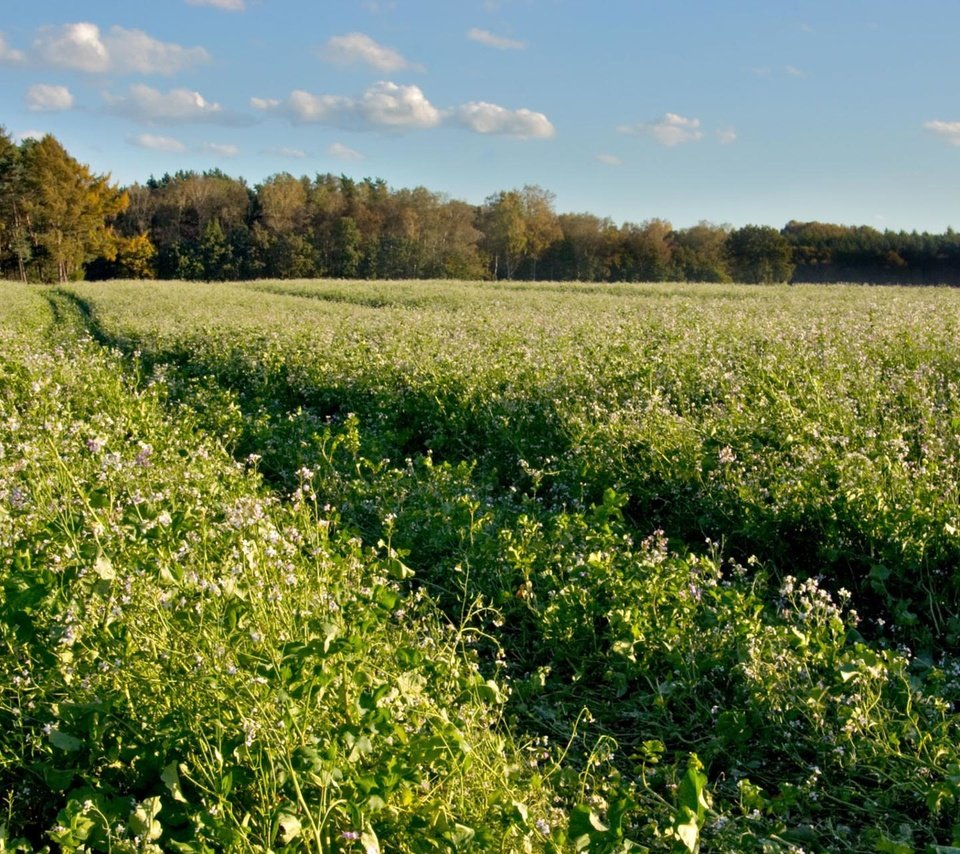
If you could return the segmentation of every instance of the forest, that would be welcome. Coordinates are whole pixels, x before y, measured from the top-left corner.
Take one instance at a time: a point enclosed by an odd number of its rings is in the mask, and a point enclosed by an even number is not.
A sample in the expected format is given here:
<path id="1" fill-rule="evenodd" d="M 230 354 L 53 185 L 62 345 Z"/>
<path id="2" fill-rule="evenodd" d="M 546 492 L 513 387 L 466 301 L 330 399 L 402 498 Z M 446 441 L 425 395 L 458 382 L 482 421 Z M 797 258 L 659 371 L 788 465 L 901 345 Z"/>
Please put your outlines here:
<path id="1" fill-rule="evenodd" d="M 866 226 L 790 221 L 781 230 L 765 225 L 730 226 L 706 221 L 680 229 L 657 217 L 621 224 L 592 213 L 556 213 L 554 194 L 536 185 L 493 192 L 478 206 L 423 188 L 392 188 L 382 179 L 318 174 L 312 177 L 278 173 L 253 186 L 218 170 L 183 171 L 123 187 L 78 162 L 53 135 L 17 143 L 0 127 L 0 275 L 26 282 L 142 278 L 220 281 L 268 278 L 460 279 L 653 282 L 844 282 L 960 285 L 960 236 L 951 228 L 942 234 L 882 231 Z"/>

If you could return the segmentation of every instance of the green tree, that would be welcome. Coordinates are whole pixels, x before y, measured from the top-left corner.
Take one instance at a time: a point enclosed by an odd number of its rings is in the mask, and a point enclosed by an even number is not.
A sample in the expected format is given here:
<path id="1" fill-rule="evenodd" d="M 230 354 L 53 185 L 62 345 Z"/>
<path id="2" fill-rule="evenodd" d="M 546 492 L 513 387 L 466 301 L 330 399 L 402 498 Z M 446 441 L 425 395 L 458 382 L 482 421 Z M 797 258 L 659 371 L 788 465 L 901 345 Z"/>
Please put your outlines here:
<path id="1" fill-rule="evenodd" d="M 12 141 L 2 126 L 0 126 L 0 270 L 15 268 L 17 276 L 22 282 L 27 280 L 26 266 L 31 256 L 30 243 L 26 231 L 22 208 L 18 200 L 21 191 L 22 177 L 22 162 L 19 149 Z"/>
<path id="2" fill-rule="evenodd" d="M 728 235 L 730 230 L 728 226 L 716 225 L 706 221 L 701 221 L 696 225 L 676 231 L 671 235 L 672 253 L 672 263 L 675 277 L 682 280 L 700 282 L 727 282 L 731 279 L 728 264 L 726 245 Z"/>
<path id="3" fill-rule="evenodd" d="M 533 280 L 537 279 L 537 263 L 547 249 L 554 243 L 562 239 L 563 235 L 554 207 L 555 197 L 553 193 L 535 185 L 526 185 L 520 193 L 524 221 L 525 239 L 524 254 L 531 264 Z"/>
<path id="4" fill-rule="evenodd" d="M 672 226 L 669 222 L 659 219 L 651 219 L 641 224 L 627 223 L 620 230 L 620 253 L 618 278 L 627 281 L 662 281 L 668 277 L 671 257 L 671 246 L 668 239 L 672 232 Z"/>
<path id="5" fill-rule="evenodd" d="M 590 213 L 562 214 L 557 218 L 564 238 L 556 245 L 550 256 L 556 256 L 556 265 L 551 271 L 554 278 L 593 281 L 607 279 L 611 273 L 611 266 L 615 260 L 615 250 L 617 243 L 617 229 L 610 219 L 602 219 Z"/>
<path id="6" fill-rule="evenodd" d="M 525 261 L 529 262 L 534 280 L 538 261 L 553 243 L 562 239 L 563 235 L 558 219 L 553 208 L 554 194 L 534 185 L 527 185 L 521 190 L 502 191 L 487 198 L 480 214 L 480 227 L 484 237 L 482 243 L 490 258 L 492 275 L 495 279 L 503 276 L 508 279 L 514 278 L 519 265 Z"/>
<path id="7" fill-rule="evenodd" d="M 121 278 L 144 279 L 153 279 L 155 275 L 153 264 L 157 252 L 146 232 L 130 237 L 119 238 L 116 263 L 117 267 L 117 276 Z"/>
<path id="8" fill-rule="evenodd" d="M 334 275 L 344 278 L 355 278 L 358 274 L 363 257 L 362 248 L 362 236 L 360 230 L 352 217 L 342 216 L 336 222 L 333 235 L 334 243 L 333 255 Z"/>
<path id="9" fill-rule="evenodd" d="M 230 273 L 231 252 L 229 243 L 218 218 L 214 217 L 207 224 L 200 246 L 200 255 L 203 272 L 203 278 L 209 281 L 223 281 L 234 277 Z"/>
<path id="10" fill-rule="evenodd" d="M 109 183 L 109 176 L 93 175 L 88 167 L 73 159 L 53 136 L 48 135 L 39 141 L 28 140 L 21 147 L 22 175 L 16 203 L 33 248 L 33 265 L 39 278 L 45 281 L 65 281 L 82 276 L 84 264 L 99 257 L 116 258 L 117 237 L 111 223 L 127 204 L 126 195 Z"/>
<path id="11" fill-rule="evenodd" d="M 747 225 L 730 233 L 726 242 L 726 246 L 735 280 L 750 283 L 788 282 L 794 271 L 793 257 L 791 244 L 778 230 L 767 226 Z"/>
<path id="12" fill-rule="evenodd" d="M 527 237 L 522 200 L 519 192 L 515 190 L 502 191 L 487 198 L 481 212 L 481 230 L 484 236 L 482 243 L 490 258 L 491 273 L 494 279 L 504 278 L 513 279 L 517 264 L 521 261 L 527 245 Z"/>

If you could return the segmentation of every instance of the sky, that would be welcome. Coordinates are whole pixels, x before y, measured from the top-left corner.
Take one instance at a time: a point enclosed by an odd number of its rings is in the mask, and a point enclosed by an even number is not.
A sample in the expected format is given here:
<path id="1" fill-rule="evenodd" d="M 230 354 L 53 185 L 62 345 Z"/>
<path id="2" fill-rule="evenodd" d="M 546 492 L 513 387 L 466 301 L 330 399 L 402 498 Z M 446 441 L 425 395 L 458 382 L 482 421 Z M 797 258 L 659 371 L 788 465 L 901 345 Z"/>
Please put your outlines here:
<path id="1" fill-rule="evenodd" d="M 393 188 L 421 186 L 477 205 L 493 193 L 532 183 L 555 193 L 557 212 L 591 212 L 619 223 L 660 217 L 682 228 L 700 221 L 781 226 L 792 219 L 936 232 L 960 225 L 960 4 L 955 0 L 548 0 L 87 0 L 4 0 L 0 17 L 0 122 L 15 139 L 52 132 L 76 158 L 124 185 L 182 169 L 220 169 L 253 185 L 278 172 L 384 178 Z"/>

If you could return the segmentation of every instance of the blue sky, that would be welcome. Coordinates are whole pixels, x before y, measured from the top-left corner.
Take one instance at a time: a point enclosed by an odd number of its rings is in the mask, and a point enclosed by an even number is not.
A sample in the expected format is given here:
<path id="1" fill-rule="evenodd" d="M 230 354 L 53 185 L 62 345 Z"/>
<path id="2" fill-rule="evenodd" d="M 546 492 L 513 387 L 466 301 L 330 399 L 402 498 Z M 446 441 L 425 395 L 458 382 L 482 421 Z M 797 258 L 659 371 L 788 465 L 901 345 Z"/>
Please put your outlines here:
<path id="1" fill-rule="evenodd" d="M 52 131 L 79 160 L 125 184 L 179 169 L 220 168 L 253 184 L 276 172 L 382 177 L 395 187 L 424 186 L 476 204 L 492 193 L 530 183 L 555 192 L 557 211 L 589 211 L 622 222 L 661 217 L 682 228 L 704 218 L 718 223 L 783 225 L 789 218 L 935 231 L 960 226 L 960 50 L 960 4 L 954 0 L 553 0 L 96 0 L 4 0 L 0 26 L 0 121 L 14 137 Z"/>

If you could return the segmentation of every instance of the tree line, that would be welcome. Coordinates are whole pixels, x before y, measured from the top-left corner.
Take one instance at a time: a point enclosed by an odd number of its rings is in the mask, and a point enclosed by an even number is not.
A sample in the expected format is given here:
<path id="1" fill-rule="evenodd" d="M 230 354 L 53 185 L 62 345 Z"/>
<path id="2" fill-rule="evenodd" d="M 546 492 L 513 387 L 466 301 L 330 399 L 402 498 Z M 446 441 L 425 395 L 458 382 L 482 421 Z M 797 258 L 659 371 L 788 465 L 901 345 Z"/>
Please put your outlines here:
<path id="1" fill-rule="evenodd" d="M 880 231 L 869 227 L 790 221 L 782 230 L 754 224 L 738 228 L 706 222 L 680 229 L 661 219 L 620 224 L 590 213 L 556 213 L 553 194 L 537 186 L 498 191 L 477 206 L 423 188 L 393 189 L 380 179 L 355 180 L 344 175 L 319 174 L 312 178 L 277 173 L 253 187 L 218 170 L 179 172 L 121 188 L 74 159 L 52 135 L 15 144 L 0 127 L 0 275 L 25 281 L 126 278 L 229 280 L 260 278 L 431 278 L 614 281 L 778 282 L 784 281 L 960 284 L 960 236 L 950 228 L 944 234 Z"/>

